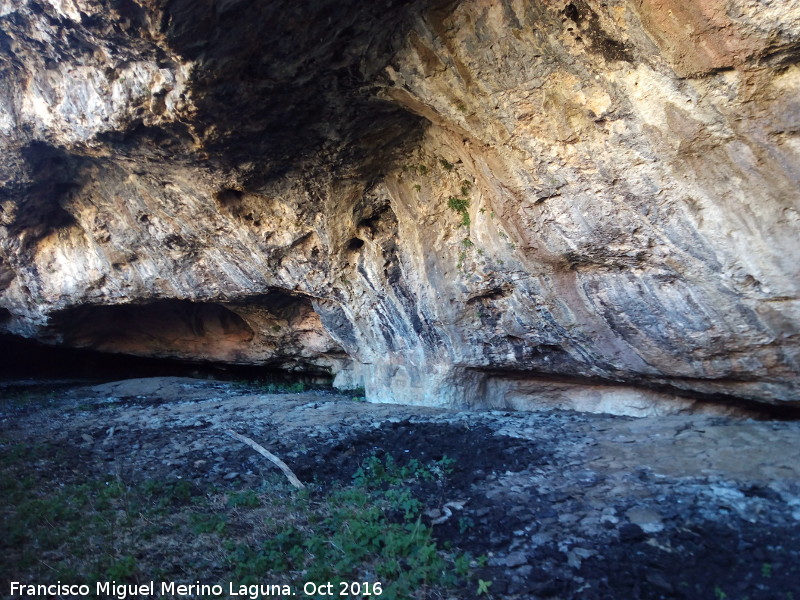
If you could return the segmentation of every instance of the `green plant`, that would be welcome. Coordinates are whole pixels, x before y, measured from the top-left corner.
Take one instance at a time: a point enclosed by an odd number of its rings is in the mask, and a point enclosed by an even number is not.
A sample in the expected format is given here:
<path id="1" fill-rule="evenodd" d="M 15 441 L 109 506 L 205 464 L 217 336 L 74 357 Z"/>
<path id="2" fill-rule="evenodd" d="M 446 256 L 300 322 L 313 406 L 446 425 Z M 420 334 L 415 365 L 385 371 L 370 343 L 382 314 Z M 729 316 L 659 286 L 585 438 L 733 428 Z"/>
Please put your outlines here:
<path id="1" fill-rule="evenodd" d="M 388 454 L 383 460 L 373 454 L 366 458 L 353 476 L 355 486 L 373 489 L 377 486 L 392 486 L 401 485 L 415 479 L 430 481 L 444 478 L 452 472 L 454 460 L 446 456 L 426 466 L 415 459 L 410 460 L 405 466 L 398 466 L 392 456 Z"/>
<path id="2" fill-rule="evenodd" d="M 431 462 L 395 460 L 391 455 L 366 457 L 348 484 L 334 484 L 324 490 L 310 485 L 303 491 L 294 490 L 279 473 L 268 477 L 260 488 L 224 492 L 214 488 L 202 490 L 187 480 L 151 479 L 136 484 L 118 476 L 93 479 L 81 476 L 70 482 L 62 469 L 64 448 L 48 444 L 15 444 L 4 441 L 0 458 L 0 504 L 3 508 L 0 578 L 83 580 L 134 582 L 145 576 L 165 581 L 196 572 L 210 573 L 219 580 L 251 585 L 266 581 L 363 581 L 364 574 L 384 584 L 383 597 L 401 600 L 444 595 L 442 590 L 474 585 L 468 578 L 475 559 L 451 547 L 443 549 L 423 520 L 424 500 L 430 490 L 443 488 L 455 462 L 446 457 Z M 173 553 L 169 561 L 163 561 L 164 548 L 194 546 L 200 534 L 203 552 Z M 48 464 L 53 478 L 46 477 Z M 38 468 L 29 469 L 32 459 Z"/>
<path id="3" fill-rule="evenodd" d="M 425 165 L 421 164 L 419 165 L 404 165 L 402 168 L 403 172 L 408 172 L 410 171 L 416 174 L 425 176 L 428 172 L 428 168 Z"/>
<path id="4" fill-rule="evenodd" d="M 771 578 L 772 574 L 772 564 L 770 563 L 763 563 L 761 566 L 761 573 L 762 577 L 767 578 Z"/>
<path id="5" fill-rule="evenodd" d="M 717 600 L 726 600 L 728 597 L 726 593 L 717 585 L 715 585 L 714 590 L 714 595 Z"/>
<path id="6" fill-rule="evenodd" d="M 254 490 L 246 490 L 239 492 L 232 492 L 228 497 L 228 501 L 227 503 L 229 507 L 238 508 L 255 508 L 261 505 L 261 502 L 258 496 Z"/>
<path id="7" fill-rule="evenodd" d="M 187 504 L 191 501 L 194 491 L 190 481 L 180 480 L 164 482 L 156 480 L 148 480 L 143 483 L 141 487 L 141 491 L 144 498 L 152 502 L 151 506 L 158 510 L 164 510 L 171 506 L 179 506 Z"/>
<path id="8" fill-rule="evenodd" d="M 428 464 L 413 460 L 401 466 L 389 454 L 382 459 L 373 455 L 364 459 L 360 468 L 354 473 L 352 484 L 332 491 L 324 498 L 300 499 L 297 509 L 302 518 L 291 522 L 273 523 L 269 533 L 257 548 L 237 544 L 229 547 L 229 560 L 238 581 L 262 581 L 265 573 L 302 573 L 305 579 L 317 581 L 338 581 L 357 580 L 363 571 L 374 573 L 377 581 L 384 582 L 386 598 L 411 598 L 426 588 L 452 586 L 469 573 L 470 556 L 445 554 L 434 540 L 432 530 L 423 523 L 421 517 L 422 503 L 411 492 L 408 485 L 414 482 L 441 482 L 452 469 L 453 461 L 446 457 Z"/>
<path id="9" fill-rule="evenodd" d="M 478 586 L 476 594 L 479 596 L 483 594 L 488 594 L 491 586 L 493 582 L 491 581 L 486 581 L 482 579 L 478 579 Z"/>
<path id="10" fill-rule="evenodd" d="M 414 188 L 415 191 L 419 193 L 421 190 L 421 185 L 419 184 L 414 184 L 413 188 Z"/>
<path id="11" fill-rule="evenodd" d="M 122 548 L 131 548 L 130 544 L 120 544 L 118 540 L 131 540 L 132 533 L 142 521 L 140 515 L 147 513 L 149 501 L 142 490 L 130 487 L 118 478 L 87 479 L 79 483 L 60 482 L 57 486 L 42 477 L 42 471 L 38 471 L 35 477 L 19 477 L 18 469 L 27 470 L 27 461 L 4 454 L 0 482 L 0 504 L 4 507 L 3 534 L 0 538 L 0 550 L 8 564 L 25 573 L 42 575 L 41 552 L 56 552 L 56 558 L 48 561 L 46 574 L 61 578 L 133 581 L 141 571 L 137 556 L 121 553 Z M 58 465 L 59 455 L 43 448 L 40 465 Z M 39 448 L 28 448 L 31 456 L 40 455 Z M 5 573 L 0 565 L 0 575 Z"/>
<path id="12" fill-rule="evenodd" d="M 470 227 L 470 217 L 468 211 L 470 203 L 469 199 L 465 197 L 455 196 L 449 196 L 447 206 L 452 210 L 461 216 L 460 226 Z"/>
<path id="13" fill-rule="evenodd" d="M 466 533 L 468 530 L 472 528 L 475 524 L 474 520 L 469 517 L 460 517 L 458 521 L 459 532 L 462 534 Z"/>
<path id="14" fill-rule="evenodd" d="M 137 572 L 137 563 L 136 558 L 130 555 L 126 555 L 109 566 L 106 572 L 106 580 L 125 581 L 131 580 Z"/>
<path id="15" fill-rule="evenodd" d="M 464 267 L 465 262 L 467 255 L 466 251 L 461 251 L 458 256 L 458 260 L 456 266 L 458 270 L 462 270 Z"/>
<path id="16" fill-rule="evenodd" d="M 440 158 L 439 162 L 445 170 L 450 171 L 454 168 L 454 165 L 447 160 L 443 158 Z"/>
<path id="17" fill-rule="evenodd" d="M 208 533 L 215 533 L 219 534 L 224 532 L 228 521 L 224 515 L 218 514 L 192 513 L 189 520 L 192 531 L 197 534 Z"/>
<path id="18" fill-rule="evenodd" d="M 268 394 L 295 393 L 300 393 L 306 391 L 306 385 L 302 382 L 296 382 L 291 384 L 281 383 L 266 383 L 262 381 L 243 381 L 236 384 L 239 387 L 250 389 L 255 389 Z"/>

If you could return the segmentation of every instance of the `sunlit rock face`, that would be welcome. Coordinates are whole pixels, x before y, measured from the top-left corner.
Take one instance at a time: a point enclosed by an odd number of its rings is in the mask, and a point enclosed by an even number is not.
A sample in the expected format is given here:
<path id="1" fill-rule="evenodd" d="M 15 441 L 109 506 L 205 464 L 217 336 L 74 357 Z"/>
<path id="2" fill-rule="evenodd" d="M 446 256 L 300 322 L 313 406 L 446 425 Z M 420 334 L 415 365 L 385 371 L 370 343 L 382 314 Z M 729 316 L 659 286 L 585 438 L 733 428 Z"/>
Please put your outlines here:
<path id="1" fill-rule="evenodd" d="M 800 404 L 800 226 L 800 5 L 790 0 L 670 2 L 650 0 L 575 1 L 199 2 L 192 0 L 31 0 L 0 3 L 0 331 L 53 343 L 140 355 L 329 372 L 340 386 L 365 386 L 370 400 L 522 408 L 561 406 L 635 414 L 691 410 L 696 402 Z"/>

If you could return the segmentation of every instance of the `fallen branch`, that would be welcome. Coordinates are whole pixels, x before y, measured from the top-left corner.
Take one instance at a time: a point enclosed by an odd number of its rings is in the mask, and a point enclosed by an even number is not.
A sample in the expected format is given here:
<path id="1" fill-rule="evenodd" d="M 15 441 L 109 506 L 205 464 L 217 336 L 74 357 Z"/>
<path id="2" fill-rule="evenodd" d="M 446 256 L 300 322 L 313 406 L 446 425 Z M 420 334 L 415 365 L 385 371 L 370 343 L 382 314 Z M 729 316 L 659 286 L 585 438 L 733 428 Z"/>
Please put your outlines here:
<path id="1" fill-rule="evenodd" d="M 265 449 L 265 448 L 250 438 L 237 433 L 231 430 L 226 430 L 226 433 L 232 437 L 248 445 L 280 468 L 291 484 L 300 490 L 306 487 L 299 480 L 288 466 L 279 458 Z"/>

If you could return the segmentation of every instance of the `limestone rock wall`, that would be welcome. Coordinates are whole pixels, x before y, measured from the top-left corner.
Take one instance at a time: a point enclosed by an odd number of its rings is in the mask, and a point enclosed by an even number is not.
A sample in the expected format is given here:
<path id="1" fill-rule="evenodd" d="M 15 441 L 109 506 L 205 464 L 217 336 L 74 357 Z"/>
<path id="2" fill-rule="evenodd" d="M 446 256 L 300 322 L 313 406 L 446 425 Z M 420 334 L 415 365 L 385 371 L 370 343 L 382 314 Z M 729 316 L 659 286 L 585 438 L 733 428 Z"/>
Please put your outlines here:
<path id="1" fill-rule="evenodd" d="M 790 1 L 704 0 L 700 2 L 503 0 L 271 3 L 134 0 L 30 0 L 0 4 L 0 329 L 52 343 L 122 352 L 331 372 L 340 386 L 365 386 L 370 400 L 528 408 L 544 404 L 633 413 L 689 409 L 698 400 L 800 404 L 800 255 L 798 215 L 800 203 L 800 8 Z"/>

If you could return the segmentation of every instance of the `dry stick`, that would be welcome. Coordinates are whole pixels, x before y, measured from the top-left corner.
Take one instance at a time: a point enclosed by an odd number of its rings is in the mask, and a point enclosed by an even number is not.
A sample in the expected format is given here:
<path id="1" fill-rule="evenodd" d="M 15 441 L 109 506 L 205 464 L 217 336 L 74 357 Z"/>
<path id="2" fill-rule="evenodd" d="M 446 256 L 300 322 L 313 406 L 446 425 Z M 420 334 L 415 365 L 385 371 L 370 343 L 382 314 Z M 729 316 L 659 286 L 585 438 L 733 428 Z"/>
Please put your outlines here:
<path id="1" fill-rule="evenodd" d="M 247 437 L 237 433 L 229 429 L 226 433 L 236 439 L 248 445 L 280 468 L 291 484 L 299 489 L 304 489 L 305 487 L 286 464 L 279 458 L 265 449 L 265 448 L 253 440 Z"/>

